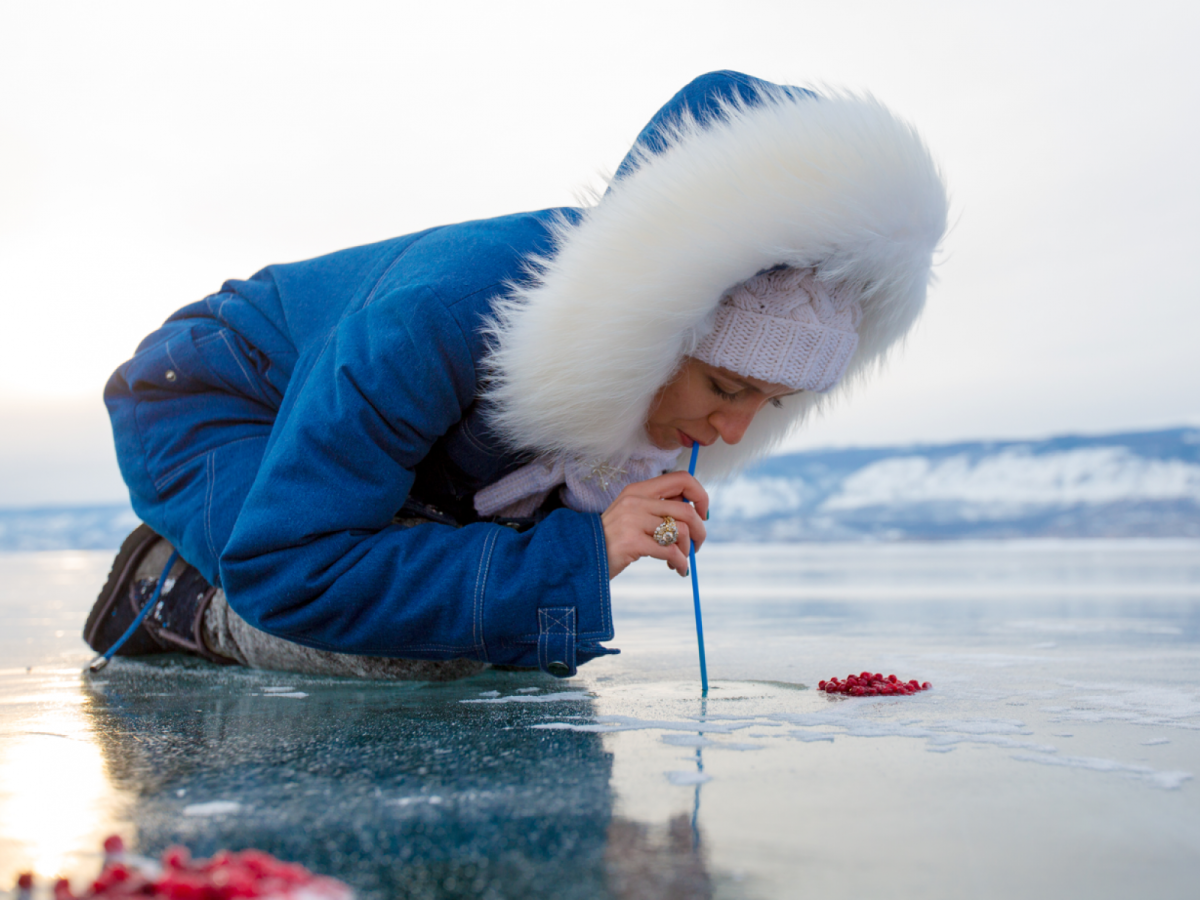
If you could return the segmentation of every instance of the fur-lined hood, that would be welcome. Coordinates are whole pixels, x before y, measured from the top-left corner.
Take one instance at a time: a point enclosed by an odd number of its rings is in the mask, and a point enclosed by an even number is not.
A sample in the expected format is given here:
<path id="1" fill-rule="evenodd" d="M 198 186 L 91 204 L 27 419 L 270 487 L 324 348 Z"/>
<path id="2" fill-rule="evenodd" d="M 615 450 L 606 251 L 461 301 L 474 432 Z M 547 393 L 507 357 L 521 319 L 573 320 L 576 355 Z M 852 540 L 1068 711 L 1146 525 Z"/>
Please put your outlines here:
<path id="1" fill-rule="evenodd" d="M 939 172 L 917 132 L 871 97 L 838 92 L 819 96 L 730 73 L 713 73 L 696 80 L 661 110 L 638 141 L 605 195 L 573 221 L 563 217 L 555 227 L 553 254 L 529 261 L 529 279 L 512 287 L 493 321 L 487 400 L 494 429 L 514 447 L 537 453 L 563 453 L 591 459 L 621 459 L 644 440 L 644 423 L 654 395 L 709 330 L 721 295 L 736 284 L 772 266 L 816 267 L 822 278 L 861 289 L 864 304 L 859 345 L 842 382 L 826 395 L 805 393 L 784 399 L 782 408 L 764 407 L 736 447 L 718 443 L 701 454 L 701 475 L 723 477 L 769 452 L 816 407 L 870 374 L 913 325 L 924 305 L 933 256 L 947 226 L 947 194 Z"/>

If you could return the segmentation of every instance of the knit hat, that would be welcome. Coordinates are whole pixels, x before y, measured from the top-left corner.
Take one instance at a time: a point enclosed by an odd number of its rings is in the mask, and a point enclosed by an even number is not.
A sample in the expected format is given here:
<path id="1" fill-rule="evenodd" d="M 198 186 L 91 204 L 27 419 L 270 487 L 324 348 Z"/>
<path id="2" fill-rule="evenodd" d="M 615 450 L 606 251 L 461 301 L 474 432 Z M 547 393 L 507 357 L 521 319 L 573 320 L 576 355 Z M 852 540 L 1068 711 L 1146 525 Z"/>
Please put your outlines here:
<path id="1" fill-rule="evenodd" d="M 834 386 L 844 373 L 858 345 L 857 329 L 862 320 L 862 309 L 857 291 L 827 284 L 810 268 L 777 267 L 760 273 L 732 288 L 719 302 L 713 329 L 691 355 L 702 361 L 747 376 L 799 390 L 825 392 Z"/>

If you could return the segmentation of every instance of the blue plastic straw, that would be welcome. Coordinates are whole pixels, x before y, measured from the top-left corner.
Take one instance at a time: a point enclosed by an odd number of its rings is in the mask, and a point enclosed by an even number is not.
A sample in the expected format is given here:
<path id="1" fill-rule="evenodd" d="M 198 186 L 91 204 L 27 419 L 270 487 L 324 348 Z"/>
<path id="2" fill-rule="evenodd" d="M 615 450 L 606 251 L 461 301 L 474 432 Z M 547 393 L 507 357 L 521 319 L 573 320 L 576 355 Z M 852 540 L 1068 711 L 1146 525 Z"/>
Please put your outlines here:
<path id="1" fill-rule="evenodd" d="M 703 630 L 695 554 L 695 542 L 690 540 L 689 557 L 689 563 L 693 593 L 695 617 L 703 697 L 707 697 L 708 687 Z M 689 467 L 689 474 L 694 476 L 700 446 L 699 442 L 693 442 Z"/>

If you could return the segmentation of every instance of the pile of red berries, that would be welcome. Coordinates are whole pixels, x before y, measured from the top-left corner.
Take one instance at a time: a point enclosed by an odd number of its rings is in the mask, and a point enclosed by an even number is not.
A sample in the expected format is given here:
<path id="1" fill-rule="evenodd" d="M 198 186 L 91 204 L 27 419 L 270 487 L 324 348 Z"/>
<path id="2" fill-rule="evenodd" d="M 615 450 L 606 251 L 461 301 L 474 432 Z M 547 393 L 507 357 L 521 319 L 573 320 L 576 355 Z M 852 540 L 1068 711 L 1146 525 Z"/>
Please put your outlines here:
<path id="1" fill-rule="evenodd" d="M 819 689 L 832 694 L 836 693 L 854 696 L 884 696 L 909 695 L 922 690 L 927 690 L 932 686 L 930 682 L 920 683 L 914 679 L 907 682 L 901 682 L 894 673 L 887 676 L 877 673 L 862 672 L 860 675 L 850 674 L 844 682 L 835 677 L 827 681 L 821 680 L 818 685 Z"/>
<path id="2" fill-rule="evenodd" d="M 281 862 L 265 852 L 250 850 L 235 852 L 221 851 L 208 860 L 192 860 L 187 850 L 179 847 L 170 848 L 162 855 L 160 873 L 149 874 L 126 854 L 120 837 L 113 835 L 104 842 L 106 857 L 102 872 L 86 893 L 74 894 L 67 879 L 59 879 L 54 886 L 54 900 L 107 900 L 111 898 L 158 897 L 173 900 L 234 900 L 238 898 L 269 898 L 275 900 L 352 900 L 353 894 L 348 886 L 335 879 L 314 875 L 301 865 Z M 32 875 L 22 874 L 18 883 L 18 897 L 28 897 L 33 887 Z"/>

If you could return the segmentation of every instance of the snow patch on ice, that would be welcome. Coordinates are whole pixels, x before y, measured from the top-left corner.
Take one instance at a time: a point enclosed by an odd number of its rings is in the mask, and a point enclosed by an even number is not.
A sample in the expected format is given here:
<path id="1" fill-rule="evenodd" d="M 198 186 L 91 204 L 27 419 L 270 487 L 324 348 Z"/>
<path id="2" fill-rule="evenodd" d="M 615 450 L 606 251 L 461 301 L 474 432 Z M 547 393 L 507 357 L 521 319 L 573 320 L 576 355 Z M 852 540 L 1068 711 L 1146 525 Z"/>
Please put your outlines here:
<path id="1" fill-rule="evenodd" d="M 525 688 L 521 688 L 516 690 L 516 694 L 525 694 L 538 693 L 541 689 L 537 687 L 529 687 Z"/>
<path id="2" fill-rule="evenodd" d="M 806 731 L 794 730 L 787 733 L 792 737 L 803 742 L 822 742 L 820 741 L 834 742 L 836 736 L 832 733 L 821 731 Z"/>
<path id="3" fill-rule="evenodd" d="M 479 692 L 478 696 L 488 698 L 496 698 L 501 696 L 501 692 L 497 690 L 490 690 L 492 691 Z"/>
<path id="4" fill-rule="evenodd" d="M 887 720 L 867 715 L 876 705 L 860 701 L 850 701 L 839 704 L 839 709 L 799 714 L 777 714 L 771 717 L 801 727 L 789 732 L 790 737 L 807 742 L 833 739 L 838 732 L 853 737 L 900 737 L 926 740 L 930 749 L 953 746 L 960 743 L 989 744 L 1012 749 L 1022 749 L 1048 753 L 1056 752 L 1054 747 L 1018 739 L 1032 733 L 1023 723 L 1015 720 L 986 718 L 926 722 L 920 719 Z M 842 729 L 832 733 L 828 729 Z"/>
<path id="5" fill-rule="evenodd" d="M 680 734 L 667 734 L 661 736 L 661 740 L 665 743 L 675 746 L 696 747 L 705 747 L 714 744 L 714 741 L 708 739 L 700 735 Z"/>
<path id="6" fill-rule="evenodd" d="M 292 692 L 296 690 L 295 686 L 287 685 L 282 686 L 268 686 L 262 688 L 263 693 L 281 693 Z"/>
<path id="7" fill-rule="evenodd" d="M 385 805 L 391 805 L 404 807 L 419 804 L 426 804 L 436 806 L 444 803 L 443 797 L 435 795 L 427 796 L 415 796 L 396 798 L 385 801 Z"/>
<path id="8" fill-rule="evenodd" d="M 1099 758 L 1062 756 L 1040 753 L 1019 753 L 1013 755 L 1013 759 L 1047 765 L 1086 769 L 1092 771 L 1116 773 L 1139 779 L 1166 790 L 1177 790 L 1184 782 L 1194 777 L 1191 772 L 1177 771 L 1160 771 L 1144 765 L 1122 763 L 1115 760 Z"/>
<path id="9" fill-rule="evenodd" d="M 1163 685 L 1145 684 L 1108 684 L 1060 682 L 1065 686 L 1084 692 L 1073 697 L 1070 705 L 1043 707 L 1043 711 L 1057 715 L 1066 720 L 1094 723 L 1109 721 L 1121 721 L 1137 725 L 1166 726 L 1200 731 L 1200 693 Z"/>
<path id="10" fill-rule="evenodd" d="M 205 803 L 193 804 L 184 807 L 183 815 L 191 817 L 203 817 L 234 814 L 242 810 L 242 804 L 234 801 L 213 801 Z"/>
<path id="11" fill-rule="evenodd" d="M 668 771 L 665 774 L 669 782 L 674 785 L 685 786 L 702 784 L 712 780 L 712 776 L 706 773 L 697 771 Z"/>
<path id="12" fill-rule="evenodd" d="M 580 701 L 589 699 L 589 693 L 581 691 L 572 691 L 538 695 L 534 696 L 527 694 L 516 696 L 487 696 L 482 699 L 465 699 L 458 702 L 468 704 L 493 704 L 516 703 L 541 703 L 565 701 Z M 488 692 L 488 694 L 498 694 L 498 692 Z"/>
<path id="13" fill-rule="evenodd" d="M 1171 742 L 1169 738 L 1163 737 L 1156 737 L 1141 742 L 1141 745 L 1146 746 L 1155 746 L 1167 744 Z"/>
<path id="14" fill-rule="evenodd" d="M 266 693 L 262 696 L 271 697 L 278 697 L 285 698 L 302 699 L 310 696 L 306 693 L 297 691 L 295 692 L 286 692 Z"/>

